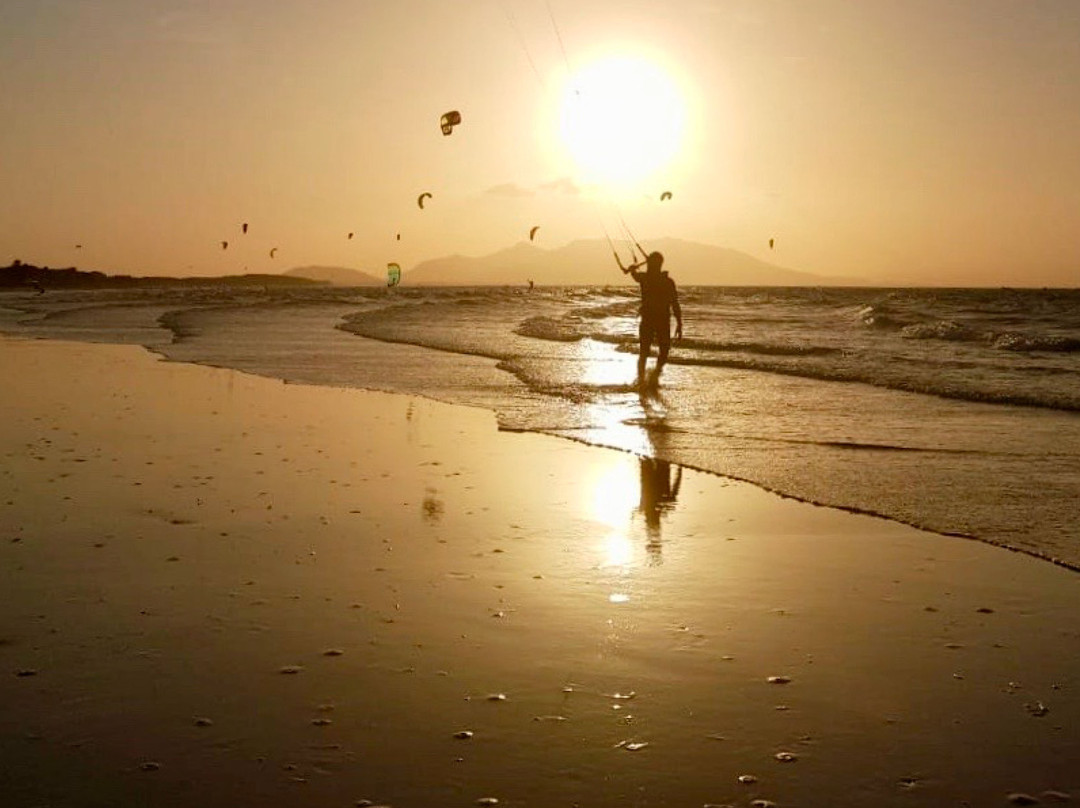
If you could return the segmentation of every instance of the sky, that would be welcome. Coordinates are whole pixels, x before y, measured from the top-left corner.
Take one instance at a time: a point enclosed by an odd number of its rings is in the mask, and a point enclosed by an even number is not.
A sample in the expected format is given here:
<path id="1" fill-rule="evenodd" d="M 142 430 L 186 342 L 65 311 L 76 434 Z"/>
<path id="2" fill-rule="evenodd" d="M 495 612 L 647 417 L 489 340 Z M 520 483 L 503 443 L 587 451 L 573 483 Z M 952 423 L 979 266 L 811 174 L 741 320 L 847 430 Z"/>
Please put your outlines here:
<path id="1" fill-rule="evenodd" d="M 348 266 L 381 275 L 390 260 L 405 266 L 449 254 L 484 255 L 525 241 L 538 224 L 535 245 L 553 249 L 578 239 L 675 237 L 737 249 L 787 268 L 902 285 L 1080 286 L 1080 3 L 1075 0 L 376 0 L 6 0 L 0 9 L 0 260 L 138 275 L 209 275 L 280 271 L 302 265 Z M 458 109 L 463 121 L 446 137 L 438 128 L 441 113 Z M 416 197 L 432 193 L 421 211 Z"/>

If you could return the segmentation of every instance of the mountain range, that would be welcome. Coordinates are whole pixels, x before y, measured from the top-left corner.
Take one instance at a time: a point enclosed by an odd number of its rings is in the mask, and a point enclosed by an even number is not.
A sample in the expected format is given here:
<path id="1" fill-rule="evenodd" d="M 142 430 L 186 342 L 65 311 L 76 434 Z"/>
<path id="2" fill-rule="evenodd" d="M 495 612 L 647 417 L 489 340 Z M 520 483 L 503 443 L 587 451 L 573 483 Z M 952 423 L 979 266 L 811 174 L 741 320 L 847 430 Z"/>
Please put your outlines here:
<path id="1" fill-rule="evenodd" d="M 292 268 L 282 273 L 286 276 L 311 280 L 338 286 L 380 286 L 385 285 L 385 279 L 359 270 L 343 267 L 321 266 L 309 266 Z"/>
<path id="2" fill-rule="evenodd" d="M 480 257 L 453 255 L 424 261 L 402 272 L 402 284 L 411 286 L 526 285 L 530 280 L 540 285 L 613 285 L 627 282 L 616 266 L 610 245 L 605 240 L 579 240 L 554 249 L 545 249 L 526 242 Z M 858 282 L 850 278 L 825 276 L 781 267 L 736 250 L 671 238 L 650 241 L 649 248 L 665 255 L 665 268 L 680 285 L 790 286 L 846 285 Z M 351 286 L 383 285 L 386 281 L 369 273 L 338 267 L 302 267 L 289 270 L 287 275 Z M 629 257 L 625 250 L 621 257 L 625 264 Z"/>

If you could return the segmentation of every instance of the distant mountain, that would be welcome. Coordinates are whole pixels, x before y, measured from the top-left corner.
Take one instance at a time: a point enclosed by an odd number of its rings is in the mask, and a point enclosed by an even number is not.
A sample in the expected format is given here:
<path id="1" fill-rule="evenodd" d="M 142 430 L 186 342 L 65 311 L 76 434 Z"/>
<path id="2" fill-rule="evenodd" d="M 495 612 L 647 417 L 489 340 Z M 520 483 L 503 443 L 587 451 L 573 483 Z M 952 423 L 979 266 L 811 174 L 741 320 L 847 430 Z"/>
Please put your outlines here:
<path id="1" fill-rule="evenodd" d="M 308 279 L 338 286 L 382 286 L 386 283 L 385 278 L 380 278 L 358 270 L 344 267 L 318 266 L 295 267 L 282 274 L 288 276 Z"/>
<path id="2" fill-rule="evenodd" d="M 525 242 L 483 257 L 450 256 L 422 262 L 403 274 L 402 285 L 522 285 L 532 280 L 539 285 L 616 285 L 628 282 L 615 265 L 610 246 L 603 240 L 580 240 L 552 250 L 540 248 Z M 679 285 L 801 286 L 843 285 L 857 283 L 854 279 L 824 276 L 780 267 L 736 250 L 676 239 L 667 238 L 650 241 L 647 248 L 661 251 L 665 257 L 664 267 Z"/>

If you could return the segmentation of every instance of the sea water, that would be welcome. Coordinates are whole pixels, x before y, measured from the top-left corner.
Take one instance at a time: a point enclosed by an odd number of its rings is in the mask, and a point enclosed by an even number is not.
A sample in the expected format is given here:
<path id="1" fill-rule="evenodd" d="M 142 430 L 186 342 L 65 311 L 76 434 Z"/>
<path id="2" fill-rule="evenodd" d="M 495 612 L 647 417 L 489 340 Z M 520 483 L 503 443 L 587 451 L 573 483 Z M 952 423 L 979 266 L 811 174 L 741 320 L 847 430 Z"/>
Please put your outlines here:
<path id="1" fill-rule="evenodd" d="M 354 289 L 318 287 L 227 290 L 207 288 L 8 293 L 0 297 L 0 330 L 38 337 L 142 344 L 170 359 L 226 367 L 291 381 L 417 394 L 491 410 L 502 429 L 537 432 L 617 448 L 749 481 L 779 493 L 819 504 L 876 514 L 938 532 L 976 538 L 1080 567 L 1080 290 L 989 290 L 691 287 L 680 290 L 686 335 L 675 344 L 658 390 L 643 395 L 635 384 L 638 291 L 629 287 Z"/>

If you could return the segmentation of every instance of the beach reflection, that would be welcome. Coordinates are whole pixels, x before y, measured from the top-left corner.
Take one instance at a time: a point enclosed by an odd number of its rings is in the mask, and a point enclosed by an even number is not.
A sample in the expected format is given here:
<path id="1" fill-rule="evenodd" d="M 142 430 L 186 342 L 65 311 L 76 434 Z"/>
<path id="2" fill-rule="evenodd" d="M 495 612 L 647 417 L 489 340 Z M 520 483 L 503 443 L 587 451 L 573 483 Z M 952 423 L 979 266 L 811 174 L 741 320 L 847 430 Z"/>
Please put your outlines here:
<path id="1" fill-rule="evenodd" d="M 645 561 L 653 566 L 662 562 L 662 524 L 667 514 L 674 509 L 682 482 L 682 468 L 667 461 L 649 456 L 640 456 L 638 460 L 638 473 L 635 481 L 633 466 L 621 462 L 605 469 L 590 484 L 588 500 L 593 519 L 604 527 L 599 545 L 600 566 L 604 568 L 630 567 L 641 562 L 641 542 L 644 537 Z M 639 516 L 643 519 L 644 531 L 634 525 Z"/>
<path id="2" fill-rule="evenodd" d="M 682 481 L 683 468 L 676 465 L 673 472 L 671 462 L 658 457 L 664 453 L 668 433 L 666 427 L 666 403 L 658 392 L 651 396 L 643 392 L 640 401 L 643 411 L 653 416 L 646 418 L 644 432 L 650 451 L 639 458 L 640 495 L 637 511 L 643 515 L 646 529 L 646 548 L 650 565 L 662 564 L 662 540 L 661 531 L 663 516 L 674 508 Z"/>
<path id="3" fill-rule="evenodd" d="M 667 461 L 649 457 L 641 457 L 639 461 L 640 481 L 640 498 L 637 510 L 644 516 L 646 528 L 646 547 L 650 564 L 662 564 L 662 545 L 661 528 L 663 515 L 674 508 L 682 480 L 682 467 L 676 465 L 673 476 L 671 464 Z"/>

